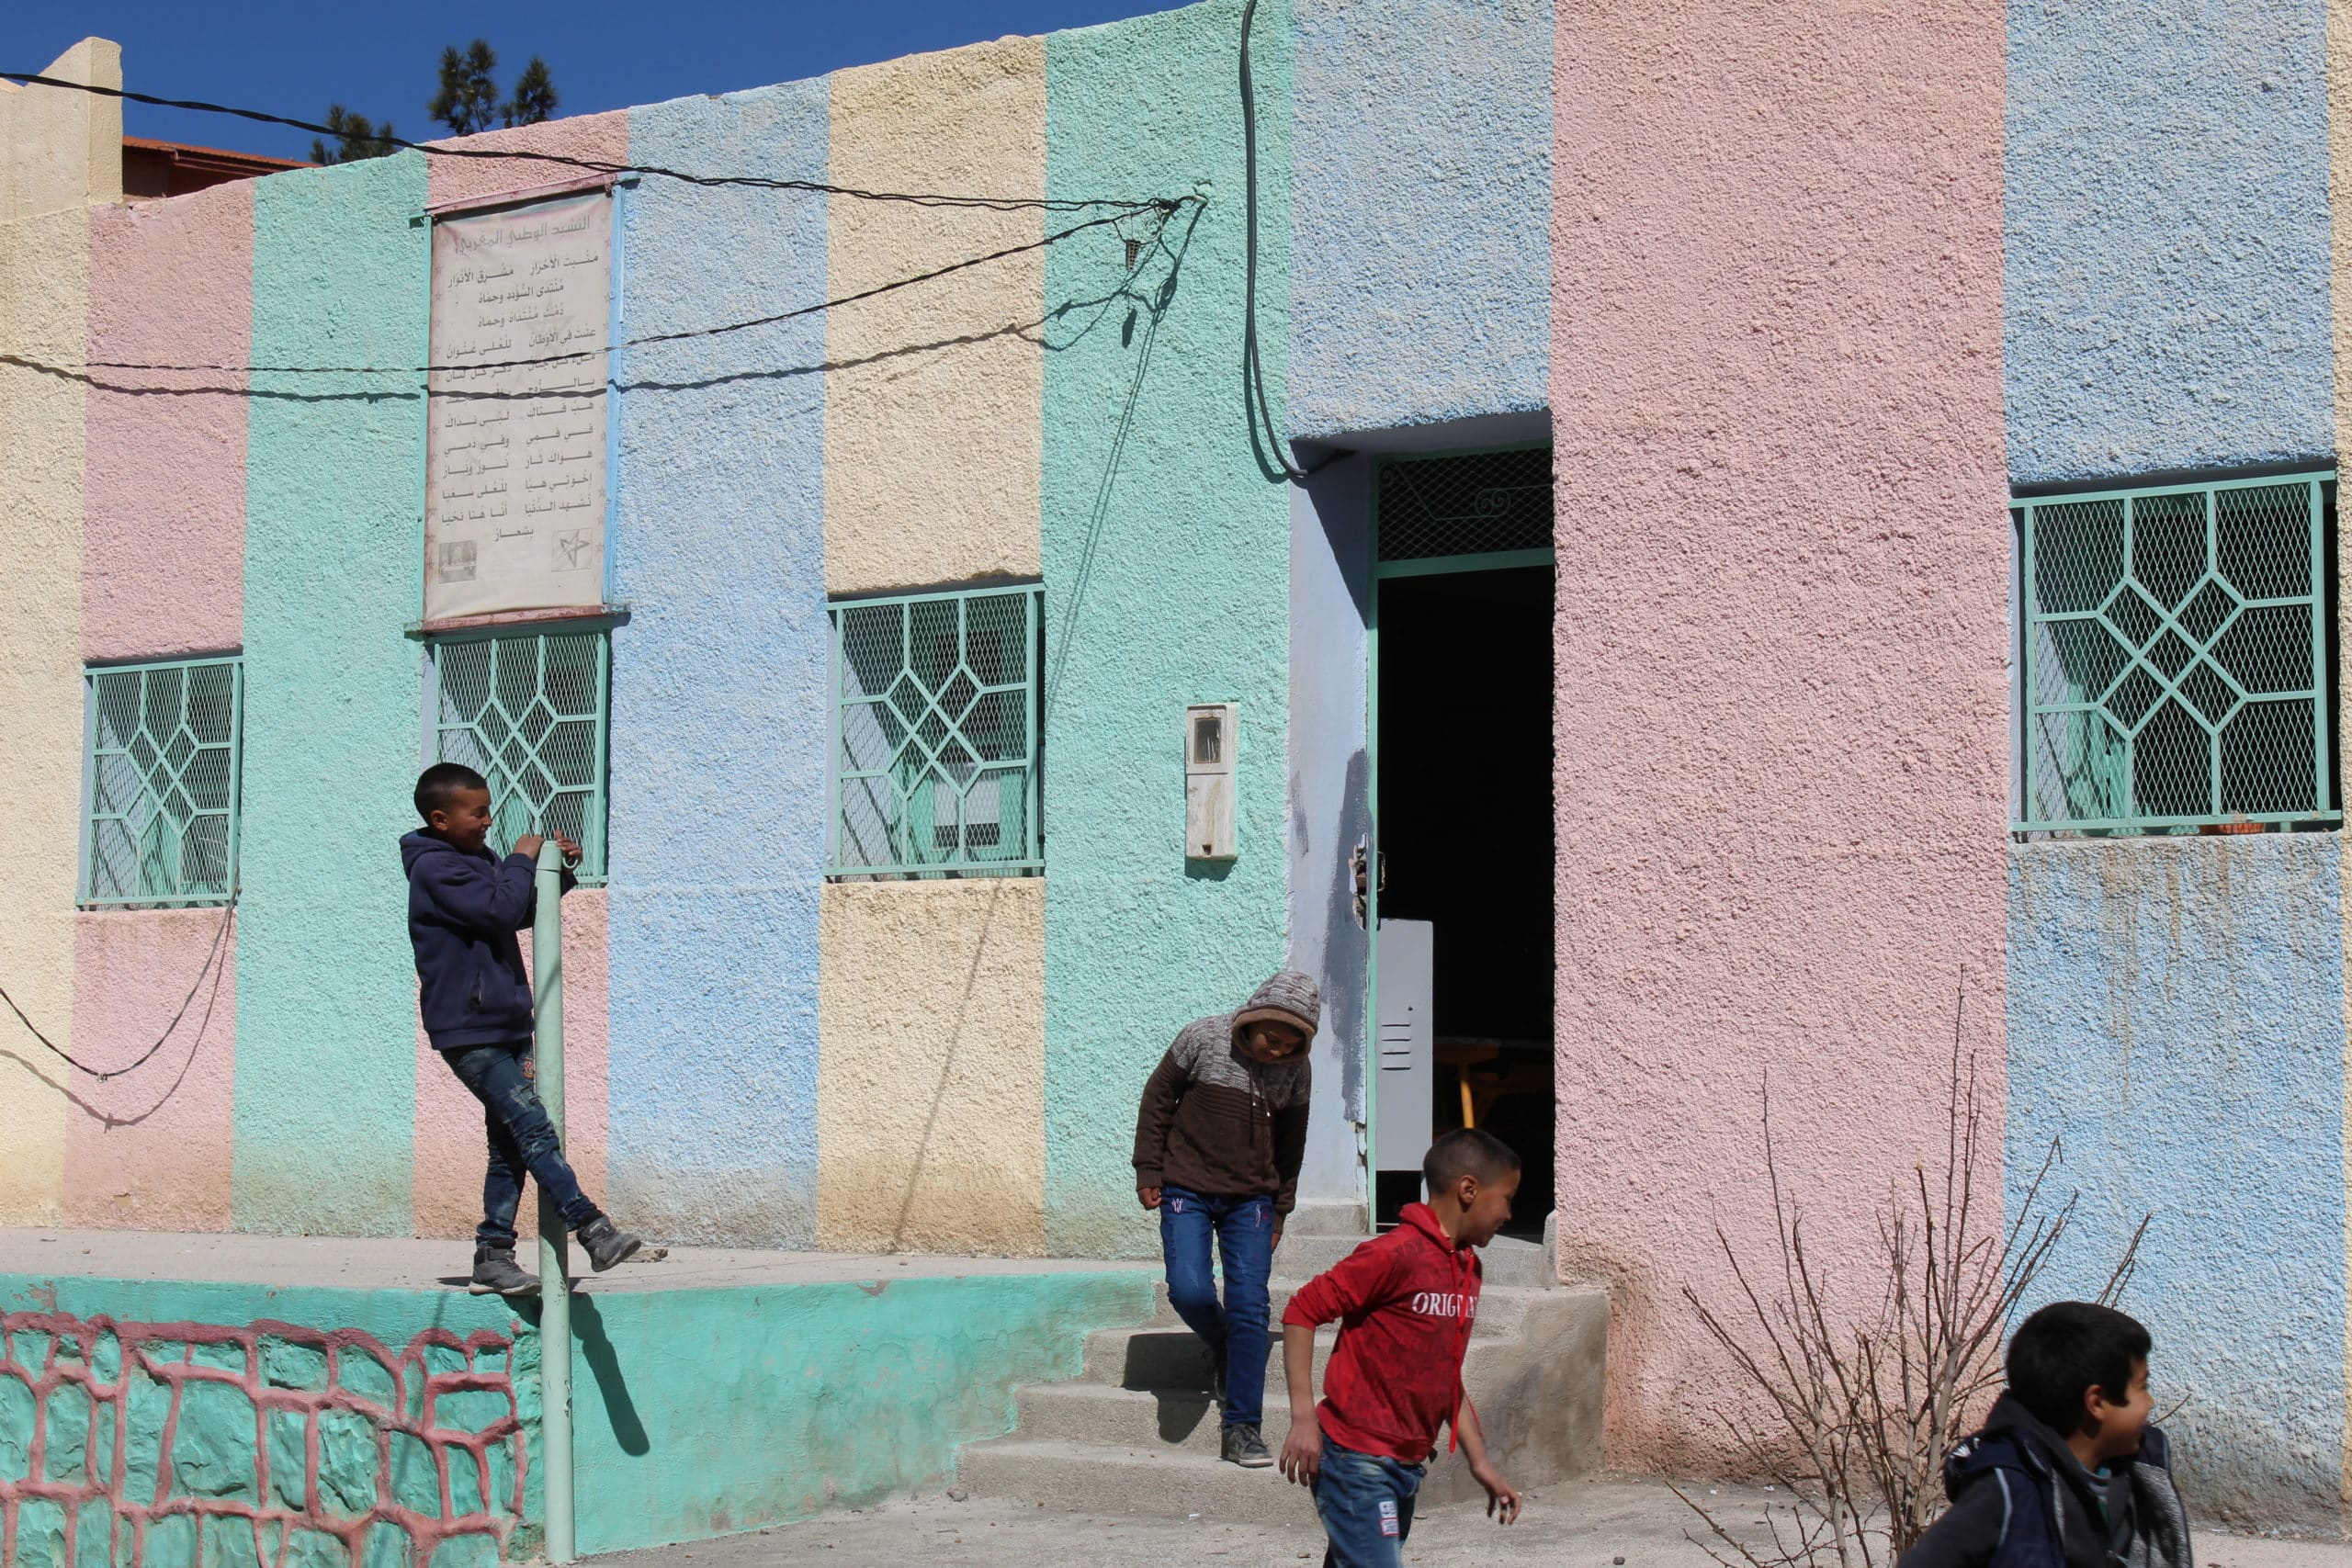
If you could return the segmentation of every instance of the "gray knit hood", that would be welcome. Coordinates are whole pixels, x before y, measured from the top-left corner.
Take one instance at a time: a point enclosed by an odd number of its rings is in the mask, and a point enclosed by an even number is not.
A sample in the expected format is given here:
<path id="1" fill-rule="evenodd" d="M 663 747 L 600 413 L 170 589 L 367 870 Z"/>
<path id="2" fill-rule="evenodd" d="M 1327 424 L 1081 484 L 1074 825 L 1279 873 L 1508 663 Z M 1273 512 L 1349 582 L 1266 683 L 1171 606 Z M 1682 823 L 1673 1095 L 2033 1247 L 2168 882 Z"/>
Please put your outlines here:
<path id="1" fill-rule="evenodd" d="M 1236 1032 L 1251 1022 L 1271 1021 L 1289 1024 L 1300 1029 L 1311 1040 L 1318 1029 L 1320 1005 L 1319 989 L 1315 980 L 1301 972 L 1284 971 L 1272 976 L 1255 991 L 1244 1007 L 1234 1015 L 1233 1023 Z"/>

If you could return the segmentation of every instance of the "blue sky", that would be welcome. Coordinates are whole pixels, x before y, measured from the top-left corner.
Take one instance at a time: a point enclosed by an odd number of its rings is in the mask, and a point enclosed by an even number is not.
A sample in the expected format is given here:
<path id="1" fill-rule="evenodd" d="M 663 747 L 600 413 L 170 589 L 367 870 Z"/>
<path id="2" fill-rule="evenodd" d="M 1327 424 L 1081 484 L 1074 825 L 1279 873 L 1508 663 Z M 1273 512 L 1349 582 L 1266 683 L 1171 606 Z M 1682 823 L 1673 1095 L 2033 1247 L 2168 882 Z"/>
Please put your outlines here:
<path id="1" fill-rule="evenodd" d="M 425 116 L 442 46 L 484 36 L 498 52 L 502 89 L 533 52 L 546 57 L 568 115 L 799 79 L 851 65 L 1013 34 L 1037 33 L 1168 8 L 1177 0 L 679 0 L 655 5 L 588 0 L 565 7 L 509 3 L 291 4 L 284 0 L 102 0 L 74 5 L 22 4 L 0 8 L 0 69 L 38 72 L 81 38 L 96 34 L 123 45 L 125 87 L 168 96 L 232 104 L 318 121 L 332 101 L 394 126 L 412 140 L 445 133 Z M 308 156 L 309 135 L 221 117 L 126 105 L 128 133 L 292 157 Z"/>

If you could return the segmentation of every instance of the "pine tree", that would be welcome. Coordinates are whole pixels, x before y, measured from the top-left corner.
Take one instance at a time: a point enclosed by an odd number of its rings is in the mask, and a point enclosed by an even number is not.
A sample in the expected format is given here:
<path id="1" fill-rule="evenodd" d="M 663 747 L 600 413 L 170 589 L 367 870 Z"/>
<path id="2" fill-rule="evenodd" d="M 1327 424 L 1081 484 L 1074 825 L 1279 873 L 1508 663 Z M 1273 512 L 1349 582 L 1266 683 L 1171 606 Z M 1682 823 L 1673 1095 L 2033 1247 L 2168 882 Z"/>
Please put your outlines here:
<path id="1" fill-rule="evenodd" d="M 456 45 L 446 46 L 439 68 L 439 89 L 427 105 L 428 113 L 461 137 L 490 129 L 501 109 L 493 76 L 497 58 L 486 39 L 477 39 L 461 53 Z"/>
<path id="2" fill-rule="evenodd" d="M 502 111 L 504 125 L 510 127 L 540 123 L 551 118 L 559 105 L 559 96 L 548 67 L 541 57 L 534 54 L 515 81 L 513 95 Z"/>
<path id="3" fill-rule="evenodd" d="M 331 149 L 322 139 L 312 140 L 311 162 L 322 164 L 341 164 L 387 155 L 396 150 L 394 143 L 397 135 L 393 124 L 388 120 L 379 129 L 365 116 L 347 111 L 343 105 L 332 104 L 323 121 L 337 139 L 337 144 Z"/>

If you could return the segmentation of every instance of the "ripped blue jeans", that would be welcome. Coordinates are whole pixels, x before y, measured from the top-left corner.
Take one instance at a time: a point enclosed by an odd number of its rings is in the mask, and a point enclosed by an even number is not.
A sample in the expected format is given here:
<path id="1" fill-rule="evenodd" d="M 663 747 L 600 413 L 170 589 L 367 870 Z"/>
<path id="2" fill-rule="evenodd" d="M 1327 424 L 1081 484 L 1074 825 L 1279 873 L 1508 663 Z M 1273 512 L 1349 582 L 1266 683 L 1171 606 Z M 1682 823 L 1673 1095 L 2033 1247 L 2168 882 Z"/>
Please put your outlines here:
<path id="1" fill-rule="evenodd" d="M 1223 1420 L 1226 1427 L 1261 1425 L 1271 1334 L 1269 1281 L 1275 1221 L 1272 1196 L 1218 1197 L 1171 1186 L 1164 1188 L 1159 1217 L 1170 1303 L 1180 1316 L 1212 1349 L 1224 1348 L 1228 1363 Z M 1211 1259 L 1212 1238 L 1224 1264 L 1224 1301 L 1219 1302 Z"/>
<path id="2" fill-rule="evenodd" d="M 561 1150 L 560 1139 L 537 1095 L 528 1067 L 532 1042 L 521 1040 L 440 1052 L 456 1075 L 483 1105 L 489 1150 L 483 1192 L 484 1217 L 477 1231 L 478 1247 L 512 1249 L 517 1242 L 515 1225 L 524 1177 L 526 1172 L 561 1212 L 568 1228 L 575 1232 L 602 1213 L 582 1191 Z"/>

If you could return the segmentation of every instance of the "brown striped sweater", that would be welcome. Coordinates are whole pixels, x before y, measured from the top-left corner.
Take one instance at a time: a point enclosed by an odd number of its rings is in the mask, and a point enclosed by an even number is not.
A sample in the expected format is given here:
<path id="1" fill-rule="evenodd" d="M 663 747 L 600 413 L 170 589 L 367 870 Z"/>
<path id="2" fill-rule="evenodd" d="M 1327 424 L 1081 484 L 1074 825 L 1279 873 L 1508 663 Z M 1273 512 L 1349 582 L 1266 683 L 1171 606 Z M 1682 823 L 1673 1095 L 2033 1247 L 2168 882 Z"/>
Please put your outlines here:
<path id="1" fill-rule="evenodd" d="M 1238 1042 L 1241 1024 L 1263 1019 L 1289 1022 L 1313 1038 L 1319 1014 L 1319 995 L 1312 979 L 1287 971 L 1272 978 L 1238 1011 L 1197 1020 L 1182 1030 L 1144 1087 L 1133 1157 L 1138 1189 L 1175 1185 L 1206 1196 L 1240 1197 L 1272 1194 L 1278 1215 L 1294 1208 L 1308 1118 L 1310 1072 L 1306 1052 L 1277 1064 L 1261 1064 L 1249 1055 Z"/>

